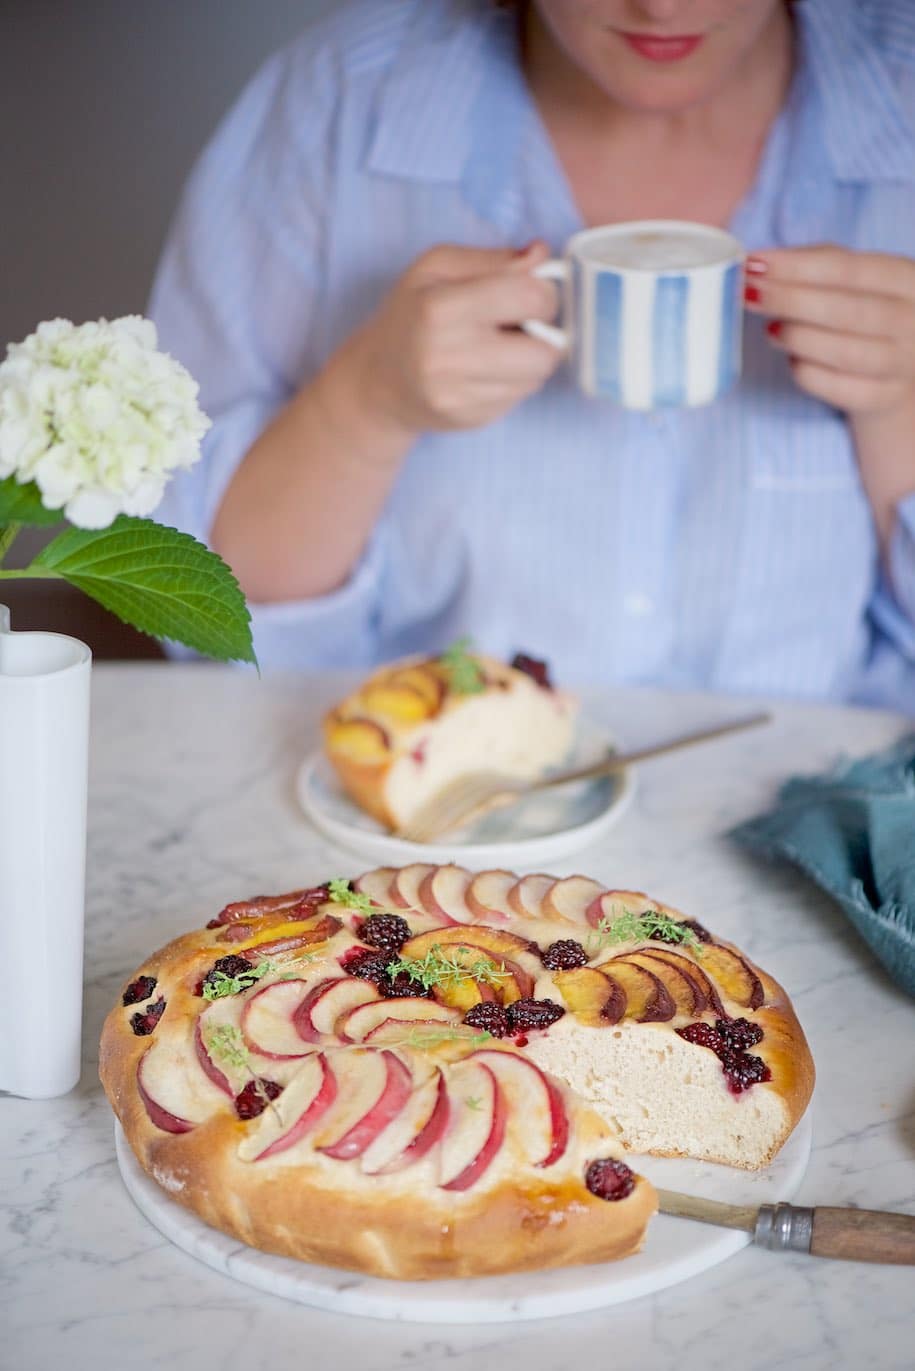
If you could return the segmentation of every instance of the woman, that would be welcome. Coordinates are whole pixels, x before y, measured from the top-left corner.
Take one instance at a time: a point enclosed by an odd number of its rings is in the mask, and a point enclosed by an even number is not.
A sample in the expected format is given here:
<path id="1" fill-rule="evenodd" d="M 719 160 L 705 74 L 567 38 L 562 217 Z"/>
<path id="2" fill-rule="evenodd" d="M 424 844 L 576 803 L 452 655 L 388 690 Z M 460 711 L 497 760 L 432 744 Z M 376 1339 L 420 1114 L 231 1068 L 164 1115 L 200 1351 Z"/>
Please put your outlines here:
<path id="1" fill-rule="evenodd" d="M 463 631 L 497 654 L 523 645 L 551 658 L 560 680 L 627 681 L 915 704 L 915 26 L 905 0 L 537 0 L 509 6 L 485 0 L 364 0 L 341 7 L 263 69 L 224 124 L 193 177 L 156 284 L 153 311 L 164 341 L 198 377 L 214 427 L 205 461 L 173 488 L 161 515 L 209 539 L 234 567 L 255 608 L 256 646 L 265 665 L 357 665 L 442 645 Z M 531 270 L 583 226 L 644 218 L 691 219 L 729 227 L 749 248 L 744 380 L 716 406 L 644 416 L 583 398 L 552 348 L 516 330 L 521 319 L 554 317 L 557 297 Z"/>

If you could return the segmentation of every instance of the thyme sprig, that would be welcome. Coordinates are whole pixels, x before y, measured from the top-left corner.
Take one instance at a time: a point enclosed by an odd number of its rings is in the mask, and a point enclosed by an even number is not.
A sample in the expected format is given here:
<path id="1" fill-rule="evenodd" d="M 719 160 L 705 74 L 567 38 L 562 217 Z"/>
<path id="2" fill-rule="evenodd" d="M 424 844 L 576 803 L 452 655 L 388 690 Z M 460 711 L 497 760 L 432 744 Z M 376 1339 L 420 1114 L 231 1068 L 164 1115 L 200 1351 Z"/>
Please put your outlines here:
<path id="1" fill-rule="evenodd" d="M 377 912 L 376 908 L 368 895 L 364 893 L 352 890 L 350 882 L 342 878 L 335 878 L 328 882 L 329 899 L 333 902 L 367 915 Z"/>
<path id="2" fill-rule="evenodd" d="M 615 944 L 652 940 L 689 947 L 697 955 L 701 955 L 701 943 L 694 931 L 683 922 L 656 910 L 648 910 L 638 913 L 627 909 L 616 915 L 604 914 L 599 922 L 592 942 L 596 951 Z"/>
<path id="3" fill-rule="evenodd" d="M 402 957 L 388 964 L 387 971 L 391 978 L 403 973 L 412 981 L 420 983 L 426 991 L 434 987 L 448 988 L 471 981 L 497 987 L 510 973 L 506 971 L 504 964 L 497 965 L 492 959 L 481 955 L 465 965 L 456 958 L 460 952 L 475 954 L 476 949 L 462 944 L 443 946 L 435 943 L 422 958 Z"/>
<path id="4" fill-rule="evenodd" d="M 265 976 L 275 970 L 274 964 L 268 960 L 263 960 L 248 971 L 244 971 L 235 976 L 230 976 L 220 970 L 213 970 L 204 980 L 202 990 L 203 997 L 210 1002 L 248 989 Z"/>
<path id="5" fill-rule="evenodd" d="M 280 1116 L 275 1104 L 264 1087 L 262 1079 L 255 1071 L 252 1065 L 249 1051 L 244 1042 L 241 1030 L 236 1024 L 218 1024 L 209 1029 L 206 1035 L 206 1046 L 209 1053 L 235 1069 L 246 1072 L 254 1083 L 256 1093 L 266 1106 L 271 1108 L 278 1119 Z"/>
<path id="6" fill-rule="evenodd" d="M 437 662 L 444 671 L 450 689 L 456 694 L 470 694 L 481 693 L 485 688 L 485 678 L 479 663 L 469 652 L 472 640 L 468 637 L 461 637 L 444 650 Z"/>

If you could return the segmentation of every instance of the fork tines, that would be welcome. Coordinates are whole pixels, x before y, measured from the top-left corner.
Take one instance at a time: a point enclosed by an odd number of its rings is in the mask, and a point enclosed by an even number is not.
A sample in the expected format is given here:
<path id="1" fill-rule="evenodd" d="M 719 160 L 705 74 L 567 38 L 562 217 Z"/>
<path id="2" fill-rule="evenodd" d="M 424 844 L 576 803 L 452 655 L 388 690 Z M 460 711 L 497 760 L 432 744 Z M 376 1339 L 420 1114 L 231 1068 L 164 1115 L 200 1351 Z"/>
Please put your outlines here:
<path id="1" fill-rule="evenodd" d="M 409 842 L 426 843 L 455 827 L 502 796 L 515 796 L 525 787 L 509 777 L 491 772 L 475 772 L 460 776 L 440 789 L 398 832 L 397 836 Z"/>

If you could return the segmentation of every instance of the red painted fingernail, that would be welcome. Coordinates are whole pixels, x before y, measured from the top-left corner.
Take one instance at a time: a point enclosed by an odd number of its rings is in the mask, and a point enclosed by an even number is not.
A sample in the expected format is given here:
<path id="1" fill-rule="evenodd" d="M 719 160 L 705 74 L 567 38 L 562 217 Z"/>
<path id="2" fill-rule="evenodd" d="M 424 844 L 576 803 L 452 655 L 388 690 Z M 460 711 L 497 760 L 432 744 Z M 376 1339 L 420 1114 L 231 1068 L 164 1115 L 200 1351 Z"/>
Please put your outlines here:
<path id="1" fill-rule="evenodd" d="M 766 324 L 766 332 L 772 337 L 777 338 L 781 335 L 783 326 L 782 321 L 778 320 L 772 320 Z"/>
<path id="2" fill-rule="evenodd" d="M 744 298 L 747 303 L 754 304 L 759 303 L 761 299 L 761 293 L 758 287 L 749 283 L 744 288 Z"/>
<path id="3" fill-rule="evenodd" d="M 745 271 L 750 274 L 765 274 L 768 270 L 768 264 L 764 259 L 750 255 L 745 262 Z"/>
<path id="4" fill-rule="evenodd" d="M 535 244 L 536 240 L 532 240 L 521 247 L 515 249 L 512 255 L 516 258 L 519 258 L 524 256 L 531 251 Z"/>

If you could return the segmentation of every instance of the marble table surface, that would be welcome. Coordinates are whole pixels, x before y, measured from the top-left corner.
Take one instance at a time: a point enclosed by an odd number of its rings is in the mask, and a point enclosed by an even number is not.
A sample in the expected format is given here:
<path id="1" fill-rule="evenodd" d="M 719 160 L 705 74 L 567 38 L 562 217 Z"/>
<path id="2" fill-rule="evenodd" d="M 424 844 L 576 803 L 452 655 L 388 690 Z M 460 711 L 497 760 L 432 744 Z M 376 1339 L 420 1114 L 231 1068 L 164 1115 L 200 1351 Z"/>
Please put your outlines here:
<path id="1" fill-rule="evenodd" d="M 582 1316 L 475 1328 L 384 1323 L 317 1312 L 241 1286 L 177 1250 L 142 1218 L 121 1184 L 115 1160 L 112 1117 L 96 1077 L 99 1027 L 125 977 L 149 951 L 243 893 L 312 883 L 355 866 L 310 829 L 295 807 L 292 778 L 302 757 L 314 746 L 317 719 L 342 686 L 340 678 L 258 678 L 229 668 L 158 665 L 98 666 L 94 673 L 86 950 L 85 1063 L 80 1086 L 65 1098 L 45 1102 L 0 1097 L 0 1368 L 23 1371 L 69 1368 L 251 1371 L 288 1366 L 367 1371 L 521 1368 L 525 1371 L 608 1365 L 645 1371 L 910 1368 L 915 1364 L 915 1275 L 911 1269 L 824 1261 L 748 1248 L 722 1265 L 657 1295 Z M 889 980 L 834 906 L 794 872 L 757 864 L 723 836 L 730 825 L 764 808 L 786 774 L 825 769 L 841 754 L 862 755 L 892 742 L 912 725 L 891 714 L 776 702 L 772 726 L 642 766 L 634 805 L 598 846 L 557 867 L 559 875 L 578 869 L 618 887 L 639 887 L 684 909 L 743 947 L 787 987 L 809 1037 L 818 1068 L 811 1165 L 796 1201 L 915 1211 L 915 1007 Z M 631 746 L 744 712 L 747 704 L 702 695 L 626 689 L 596 697 L 590 709 Z"/>

